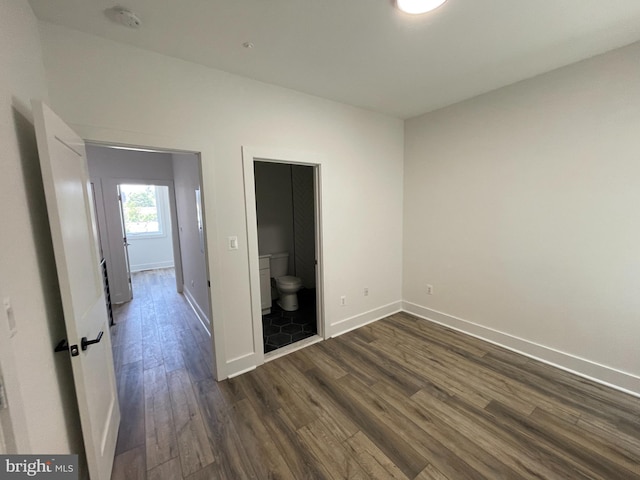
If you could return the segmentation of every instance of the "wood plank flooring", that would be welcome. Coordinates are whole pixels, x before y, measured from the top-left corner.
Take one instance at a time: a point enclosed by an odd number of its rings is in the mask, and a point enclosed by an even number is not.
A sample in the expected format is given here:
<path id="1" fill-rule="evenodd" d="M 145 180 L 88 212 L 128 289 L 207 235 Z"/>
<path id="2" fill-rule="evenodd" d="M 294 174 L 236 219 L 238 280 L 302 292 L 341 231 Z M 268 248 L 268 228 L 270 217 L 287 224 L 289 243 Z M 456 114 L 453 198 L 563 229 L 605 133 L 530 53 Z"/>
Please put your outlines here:
<path id="1" fill-rule="evenodd" d="M 240 377 L 218 383 L 212 378 L 210 340 L 183 298 L 176 293 L 172 269 L 133 275 L 135 300 L 116 309 L 117 326 L 113 329 L 114 351 L 123 417 L 112 479 L 196 480 L 217 479 L 391 479 L 446 480 L 473 479 L 640 479 L 640 400 L 478 340 L 402 313 L 270 362 Z"/>

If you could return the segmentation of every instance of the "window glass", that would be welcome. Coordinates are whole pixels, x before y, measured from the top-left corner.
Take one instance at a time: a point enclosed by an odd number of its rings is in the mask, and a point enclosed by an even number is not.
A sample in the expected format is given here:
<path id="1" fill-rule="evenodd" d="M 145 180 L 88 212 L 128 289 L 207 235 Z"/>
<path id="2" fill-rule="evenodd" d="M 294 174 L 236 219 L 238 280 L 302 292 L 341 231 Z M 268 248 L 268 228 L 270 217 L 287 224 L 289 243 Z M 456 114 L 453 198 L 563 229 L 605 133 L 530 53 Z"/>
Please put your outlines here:
<path id="1" fill-rule="evenodd" d="M 130 185 L 122 184 L 120 189 L 122 200 L 122 207 L 126 232 L 129 235 L 162 234 L 161 222 L 158 204 L 158 196 L 157 187 L 150 185 Z"/>

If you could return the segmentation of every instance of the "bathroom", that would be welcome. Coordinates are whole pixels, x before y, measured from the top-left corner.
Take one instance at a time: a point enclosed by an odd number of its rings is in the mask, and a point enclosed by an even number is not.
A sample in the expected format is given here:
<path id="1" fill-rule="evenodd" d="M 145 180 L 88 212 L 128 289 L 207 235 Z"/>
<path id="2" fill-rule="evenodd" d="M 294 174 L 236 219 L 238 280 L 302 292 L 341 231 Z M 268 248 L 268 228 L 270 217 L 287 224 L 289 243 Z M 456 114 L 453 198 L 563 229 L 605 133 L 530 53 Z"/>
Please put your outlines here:
<path id="1" fill-rule="evenodd" d="M 316 248 L 316 221 L 314 167 L 310 166 L 260 161 L 254 161 L 258 245 L 259 253 L 264 353 L 268 353 L 317 335 Z"/>

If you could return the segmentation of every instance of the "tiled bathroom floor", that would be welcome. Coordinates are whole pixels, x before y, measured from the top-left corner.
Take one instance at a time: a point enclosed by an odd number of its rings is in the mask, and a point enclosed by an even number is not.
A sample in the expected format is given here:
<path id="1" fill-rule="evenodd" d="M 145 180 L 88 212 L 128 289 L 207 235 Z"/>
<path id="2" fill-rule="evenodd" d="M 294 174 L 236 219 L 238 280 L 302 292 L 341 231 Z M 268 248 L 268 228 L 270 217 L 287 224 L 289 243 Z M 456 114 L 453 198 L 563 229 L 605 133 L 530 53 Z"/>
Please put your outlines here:
<path id="1" fill-rule="evenodd" d="M 271 313 L 262 316 L 263 326 L 263 331 L 264 351 L 267 353 L 282 347 L 299 341 L 314 335 L 317 333 L 316 309 L 316 289 L 303 289 L 298 292 L 298 296 L 299 310 L 292 312 L 288 312 L 279 307 L 276 301 L 273 302 Z"/>

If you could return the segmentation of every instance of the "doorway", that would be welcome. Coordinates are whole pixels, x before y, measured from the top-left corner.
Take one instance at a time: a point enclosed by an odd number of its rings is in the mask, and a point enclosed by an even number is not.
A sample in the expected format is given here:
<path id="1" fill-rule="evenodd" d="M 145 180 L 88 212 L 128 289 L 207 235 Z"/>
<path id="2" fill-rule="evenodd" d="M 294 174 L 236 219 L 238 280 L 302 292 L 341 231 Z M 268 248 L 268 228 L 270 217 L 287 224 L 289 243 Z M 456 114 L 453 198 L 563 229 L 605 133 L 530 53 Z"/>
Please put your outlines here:
<path id="1" fill-rule="evenodd" d="M 321 340 L 324 335 L 321 226 L 320 163 L 317 158 L 304 154 L 276 153 L 262 154 L 243 149 L 249 256 L 254 334 L 256 353 L 267 361 Z"/>
<path id="2" fill-rule="evenodd" d="M 169 186 L 163 185 L 122 183 L 118 185 L 118 194 L 120 213 L 122 221 L 123 243 L 129 279 L 132 273 L 160 269 L 175 268 L 173 237 L 169 196 Z"/>
<path id="3" fill-rule="evenodd" d="M 206 231 L 203 219 L 201 162 L 198 154 L 141 148 L 88 144 L 87 149 L 89 172 L 95 191 L 99 236 L 107 268 L 111 298 L 114 304 L 126 303 L 132 300 L 131 273 L 161 268 L 175 269 L 175 290 L 185 296 L 207 333 L 211 334 L 211 311 L 208 260 L 205 238 Z"/>
<path id="4" fill-rule="evenodd" d="M 126 270 L 125 280 L 133 293 L 131 301 L 121 301 L 114 307 L 115 325 L 112 329 L 114 363 L 122 421 L 116 448 L 113 478 L 129 478 L 131 458 L 139 458 L 150 471 L 176 456 L 177 449 L 172 409 L 176 407 L 168 401 L 167 385 L 213 381 L 216 370 L 215 354 L 212 338 L 210 291 L 204 205 L 206 192 L 202 189 L 202 175 L 199 155 L 166 151 L 135 150 L 88 145 L 89 172 L 96 192 L 99 225 L 105 253 L 117 273 Z M 145 423 L 148 415 L 162 415 L 163 422 Z M 200 418 L 179 419 L 181 425 L 196 425 Z M 199 467 L 198 460 L 190 457 L 185 460 Z M 145 441 L 153 453 L 144 454 Z M 147 435 L 152 427 L 155 433 Z"/>
<path id="5" fill-rule="evenodd" d="M 317 334 L 315 259 L 315 218 L 314 167 L 296 164 L 255 161 L 254 166 L 258 244 L 261 267 L 261 296 L 264 352 L 268 353 L 313 336 Z M 282 282 L 282 276 L 289 279 L 285 286 Z M 282 293 L 283 289 L 290 293 Z"/>

